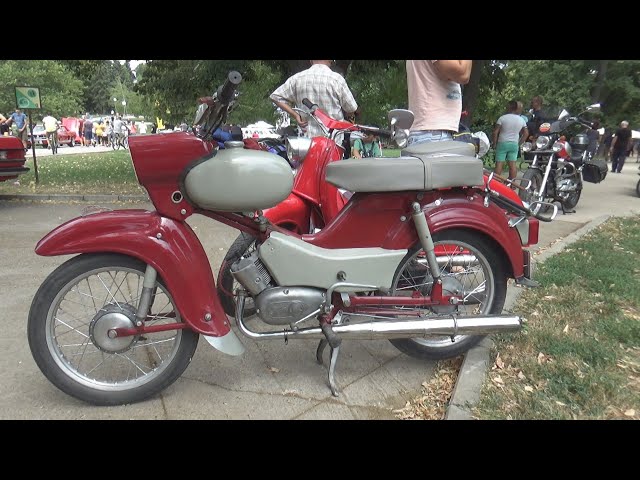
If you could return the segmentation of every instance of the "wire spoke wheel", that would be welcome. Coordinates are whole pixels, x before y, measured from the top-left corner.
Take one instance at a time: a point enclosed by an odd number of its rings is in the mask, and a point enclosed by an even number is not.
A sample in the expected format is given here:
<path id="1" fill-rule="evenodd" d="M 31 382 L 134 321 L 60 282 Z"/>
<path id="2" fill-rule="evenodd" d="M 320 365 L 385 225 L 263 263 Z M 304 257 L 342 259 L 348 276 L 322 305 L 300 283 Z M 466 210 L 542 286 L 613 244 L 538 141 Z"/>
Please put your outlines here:
<path id="1" fill-rule="evenodd" d="M 77 256 L 60 267 L 47 279 L 36 295 L 29 320 L 29 338 L 34 358 L 47 377 L 65 392 L 92 403 L 105 404 L 129 403 L 147 397 L 171 383 L 181 374 L 188 364 L 197 344 L 198 335 L 188 329 L 181 329 L 119 337 L 112 335 L 115 328 L 135 328 L 137 311 L 144 280 L 144 263 L 120 255 Z M 159 281 L 153 290 L 151 305 L 144 322 L 146 327 L 182 322 L 169 291 Z M 51 294 L 41 292 L 48 287 Z"/>
<path id="2" fill-rule="evenodd" d="M 506 294 L 506 278 L 502 261 L 486 243 L 482 238 L 466 231 L 451 230 L 434 235 L 435 249 L 441 276 L 444 295 L 457 295 L 463 299 L 458 305 L 440 305 L 424 308 L 426 315 L 484 316 L 501 312 Z M 390 340 L 394 345 L 405 353 L 419 358 L 442 359 L 452 357 L 464 352 L 480 341 L 483 336 L 461 335 L 452 336 L 440 335 L 434 335 L 423 338 L 400 339 Z M 397 270 L 392 287 L 391 295 L 402 296 L 430 295 L 434 280 L 424 252 L 419 246 L 409 252 Z"/>

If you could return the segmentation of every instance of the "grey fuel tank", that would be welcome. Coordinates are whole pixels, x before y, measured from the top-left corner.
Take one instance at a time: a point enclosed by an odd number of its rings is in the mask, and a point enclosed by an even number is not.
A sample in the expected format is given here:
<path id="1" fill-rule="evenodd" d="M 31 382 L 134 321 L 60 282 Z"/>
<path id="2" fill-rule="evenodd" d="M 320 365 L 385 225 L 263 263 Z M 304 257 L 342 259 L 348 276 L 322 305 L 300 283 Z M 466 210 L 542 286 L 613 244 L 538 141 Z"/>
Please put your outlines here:
<path id="1" fill-rule="evenodd" d="M 286 198 L 292 190 L 294 177 L 290 166 L 286 160 L 277 155 L 263 151 L 244 149 L 242 142 L 226 142 L 226 148 L 218 151 L 215 156 L 200 163 L 190 170 L 184 181 L 186 193 L 191 202 L 203 209 L 221 211 L 251 211 L 273 207 Z"/>

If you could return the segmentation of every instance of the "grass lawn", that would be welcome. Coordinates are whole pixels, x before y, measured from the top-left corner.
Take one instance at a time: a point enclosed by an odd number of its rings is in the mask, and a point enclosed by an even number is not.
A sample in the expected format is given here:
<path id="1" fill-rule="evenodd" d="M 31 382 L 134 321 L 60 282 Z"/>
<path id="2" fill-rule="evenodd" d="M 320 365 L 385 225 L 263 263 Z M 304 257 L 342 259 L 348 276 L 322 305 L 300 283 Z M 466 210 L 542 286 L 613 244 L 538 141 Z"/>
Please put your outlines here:
<path id="1" fill-rule="evenodd" d="M 35 171 L 31 155 L 25 165 L 31 170 L 18 178 L 20 185 L 14 185 L 13 181 L 0 182 L 0 193 L 5 194 L 37 193 L 50 194 L 110 194 L 137 195 L 145 193 L 136 180 L 129 151 L 125 150 L 108 152 L 48 156 L 37 158 L 39 183 L 35 184 Z"/>
<path id="2" fill-rule="evenodd" d="M 640 215 L 625 219 L 612 219 L 561 253 L 542 264 L 537 278 L 543 286 L 538 289 L 527 290 L 519 299 L 513 311 L 528 320 L 521 334 L 496 336 L 492 370 L 483 388 L 480 401 L 472 414 L 481 419 L 640 419 L 640 255 Z"/>

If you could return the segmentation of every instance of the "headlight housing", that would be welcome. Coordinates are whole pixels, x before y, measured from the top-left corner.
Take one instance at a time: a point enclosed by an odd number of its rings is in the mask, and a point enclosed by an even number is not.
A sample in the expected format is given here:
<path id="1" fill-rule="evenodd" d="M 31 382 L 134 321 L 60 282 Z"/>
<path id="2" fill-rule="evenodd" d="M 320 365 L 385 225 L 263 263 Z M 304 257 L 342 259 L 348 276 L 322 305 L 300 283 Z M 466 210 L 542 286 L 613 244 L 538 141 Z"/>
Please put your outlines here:
<path id="1" fill-rule="evenodd" d="M 310 147 L 312 139 L 305 137 L 286 137 L 286 146 L 287 156 L 290 161 L 297 162 L 302 162 L 306 156 Z"/>
<path id="2" fill-rule="evenodd" d="M 553 144 L 552 149 L 553 151 L 557 153 L 564 149 L 564 142 L 560 141 L 557 141 Z"/>
<path id="3" fill-rule="evenodd" d="M 522 151 L 526 153 L 531 151 L 533 146 L 531 142 L 524 142 L 522 146 Z"/>
<path id="4" fill-rule="evenodd" d="M 542 150 L 547 149 L 550 143 L 550 139 L 548 136 L 542 135 L 543 136 L 539 136 L 536 140 L 536 147 L 538 150 Z"/>

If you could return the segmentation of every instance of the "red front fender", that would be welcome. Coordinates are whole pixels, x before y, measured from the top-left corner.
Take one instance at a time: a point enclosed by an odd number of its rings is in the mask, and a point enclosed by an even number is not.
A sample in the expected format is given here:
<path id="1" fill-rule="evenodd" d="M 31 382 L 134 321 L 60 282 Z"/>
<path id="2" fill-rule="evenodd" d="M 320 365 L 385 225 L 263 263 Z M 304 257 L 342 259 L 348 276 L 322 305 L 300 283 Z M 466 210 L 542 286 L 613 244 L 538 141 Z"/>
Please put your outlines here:
<path id="1" fill-rule="evenodd" d="M 50 256 L 84 253 L 113 252 L 128 255 L 139 259 L 155 268 L 171 293 L 182 319 L 196 331 L 205 335 L 222 336 L 229 332 L 229 323 L 219 300 L 209 262 L 201 243 L 189 225 L 161 216 L 156 212 L 141 210 L 117 210 L 75 218 L 56 228 L 39 241 L 35 249 L 37 255 Z M 211 314 L 211 322 L 204 321 L 207 313 Z"/>
<path id="2" fill-rule="evenodd" d="M 310 217 L 311 211 L 310 204 L 292 192 L 286 199 L 274 207 L 264 210 L 264 215 L 272 224 L 287 228 L 299 234 L 308 233 L 310 222 Z"/>

